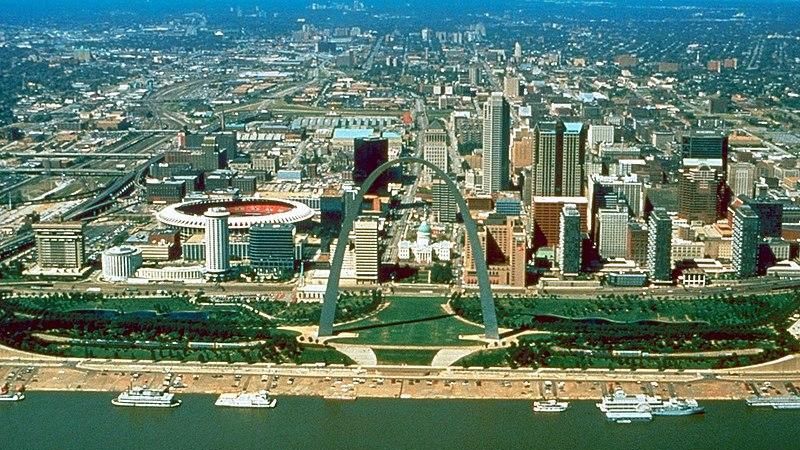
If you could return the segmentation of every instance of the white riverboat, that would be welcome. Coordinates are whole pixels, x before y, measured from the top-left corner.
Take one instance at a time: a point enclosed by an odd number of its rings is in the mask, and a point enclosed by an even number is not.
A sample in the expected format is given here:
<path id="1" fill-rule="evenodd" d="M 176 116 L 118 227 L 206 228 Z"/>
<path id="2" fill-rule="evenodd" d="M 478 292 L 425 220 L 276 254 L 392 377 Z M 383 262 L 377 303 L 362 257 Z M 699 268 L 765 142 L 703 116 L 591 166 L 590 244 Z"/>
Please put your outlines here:
<path id="1" fill-rule="evenodd" d="M 25 394 L 21 391 L 12 391 L 8 383 L 4 383 L 0 389 L 0 401 L 10 402 L 13 401 L 20 401 L 25 399 Z"/>
<path id="2" fill-rule="evenodd" d="M 112 404 L 116 406 L 135 407 L 158 407 L 167 408 L 180 406 L 181 401 L 175 398 L 173 394 L 163 390 L 152 389 L 145 387 L 135 386 L 119 394 L 119 396 L 112 400 Z"/>
<path id="3" fill-rule="evenodd" d="M 557 413 L 565 411 L 569 406 L 569 402 L 560 402 L 553 399 L 543 401 L 533 401 L 533 411 L 540 413 Z"/>
<path id="4" fill-rule="evenodd" d="M 274 408 L 277 403 L 277 399 L 270 397 L 269 392 L 264 390 L 257 393 L 248 393 L 244 392 L 236 393 L 228 393 L 220 395 L 220 396 L 215 403 L 216 406 L 242 408 Z"/>

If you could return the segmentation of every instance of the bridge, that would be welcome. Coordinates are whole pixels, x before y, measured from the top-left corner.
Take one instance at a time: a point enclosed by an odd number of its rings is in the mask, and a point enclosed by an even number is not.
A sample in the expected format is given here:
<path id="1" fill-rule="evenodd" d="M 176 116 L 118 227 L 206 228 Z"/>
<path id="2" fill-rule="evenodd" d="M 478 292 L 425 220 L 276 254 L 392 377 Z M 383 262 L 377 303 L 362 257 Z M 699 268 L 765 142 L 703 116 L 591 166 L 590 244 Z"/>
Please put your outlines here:
<path id="1" fill-rule="evenodd" d="M 143 159 L 151 157 L 153 154 L 141 153 L 119 153 L 99 152 L 93 153 L 85 152 L 54 152 L 50 153 L 32 152 L 9 152 L 6 154 L 13 157 L 32 158 L 91 158 L 114 159 Z"/>
<path id="2" fill-rule="evenodd" d="M 137 170 L 129 172 L 116 173 L 120 176 L 114 180 L 104 189 L 98 193 L 91 199 L 71 209 L 63 216 L 64 220 L 78 220 L 91 218 L 111 208 L 116 202 L 117 198 L 129 192 L 136 187 L 137 182 L 149 168 L 151 164 L 159 162 L 163 157 L 163 155 L 155 155 L 137 169 Z"/>
<path id="3" fill-rule="evenodd" d="M 33 247 L 35 241 L 33 232 L 27 232 L 4 242 L 0 246 L 0 260 L 4 260 L 9 257 L 18 254 L 22 251 L 26 250 L 29 248 Z"/>
<path id="4" fill-rule="evenodd" d="M 31 174 L 49 176 L 65 176 L 76 175 L 99 176 L 117 176 L 126 173 L 126 169 L 91 169 L 69 168 L 0 168 L 0 174 Z"/>

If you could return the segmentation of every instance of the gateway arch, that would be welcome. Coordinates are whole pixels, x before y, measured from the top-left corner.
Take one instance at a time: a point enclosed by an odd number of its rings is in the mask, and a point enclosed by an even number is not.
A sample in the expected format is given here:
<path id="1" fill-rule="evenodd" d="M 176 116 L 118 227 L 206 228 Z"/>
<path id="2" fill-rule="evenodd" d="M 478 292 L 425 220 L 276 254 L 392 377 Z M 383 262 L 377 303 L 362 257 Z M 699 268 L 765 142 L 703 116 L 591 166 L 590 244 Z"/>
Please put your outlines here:
<path id="1" fill-rule="evenodd" d="M 444 171 L 429 161 L 414 157 L 402 157 L 383 164 L 373 171 L 362 185 L 355 200 L 355 205 L 362 205 L 365 194 L 379 177 L 386 171 L 392 167 L 406 163 L 419 163 L 431 169 L 441 179 L 446 183 L 450 192 L 455 198 L 459 209 L 462 213 L 464 223 L 474 257 L 476 268 L 485 333 L 485 337 L 492 339 L 499 339 L 499 334 L 495 306 L 493 299 L 485 255 L 478 236 L 476 223 L 468 213 L 469 209 L 457 186 Z M 318 332 L 318 337 L 333 336 L 333 325 L 339 292 L 340 277 L 347 244 L 355 220 L 360 213 L 360 206 L 350 210 L 346 215 L 342 224 L 335 253 L 331 262 L 331 269 L 324 297 Z"/>

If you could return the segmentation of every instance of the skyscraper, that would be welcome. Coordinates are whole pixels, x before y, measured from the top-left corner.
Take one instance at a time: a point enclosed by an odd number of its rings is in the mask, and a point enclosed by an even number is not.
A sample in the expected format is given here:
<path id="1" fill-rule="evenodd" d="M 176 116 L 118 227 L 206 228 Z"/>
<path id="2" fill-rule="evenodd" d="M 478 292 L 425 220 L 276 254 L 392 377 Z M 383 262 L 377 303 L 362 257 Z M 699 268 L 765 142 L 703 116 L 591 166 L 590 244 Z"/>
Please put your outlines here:
<path id="1" fill-rule="evenodd" d="M 681 142 L 681 152 L 683 158 L 702 159 L 721 159 L 724 166 L 727 168 L 728 146 L 728 137 L 723 133 L 712 130 L 694 130 L 688 134 L 683 136 Z"/>
<path id="2" fill-rule="evenodd" d="M 533 190 L 532 196 L 555 196 L 559 195 L 556 189 L 557 183 L 556 178 L 557 166 L 559 158 L 558 150 L 559 146 L 559 135 L 564 135 L 560 128 L 560 122 L 538 122 L 534 130 L 533 165 L 532 175 L 534 179 L 531 186 Z"/>
<path id="3" fill-rule="evenodd" d="M 590 149 L 595 149 L 595 147 L 601 143 L 614 143 L 615 129 L 613 125 L 593 125 L 595 124 L 589 126 L 588 131 L 588 141 Z"/>
<path id="4" fill-rule="evenodd" d="M 514 46 L 514 51 L 513 55 L 515 60 L 519 61 L 522 59 L 523 53 L 521 44 L 517 41 Z"/>
<path id="5" fill-rule="evenodd" d="M 432 187 L 433 212 L 440 223 L 451 223 L 456 222 L 458 208 L 454 197 L 447 185 L 446 182 L 440 179 L 434 179 Z"/>
<path id="6" fill-rule="evenodd" d="M 472 66 L 468 68 L 468 75 L 469 83 L 474 86 L 476 86 L 480 83 L 481 79 L 480 74 L 480 68 L 476 66 Z"/>
<path id="7" fill-rule="evenodd" d="M 45 270 L 52 269 L 79 271 L 85 267 L 84 234 L 84 222 L 74 222 L 52 223 L 41 222 L 33 224 L 36 243 L 38 268 Z"/>
<path id="8" fill-rule="evenodd" d="M 295 224 L 261 224 L 251 227 L 249 234 L 249 257 L 252 268 L 259 273 L 268 273 L 281 275 L 293 272 L 295 265 Z"/>
<path id="9" fill-rule="evenodd" d="M 756 176 L 755 165 L 751 163 L 735 161 L 730 163 L 728 167 L 727 181 L 733 195 L 736 196 L 740 196 L 744 195 L 749 196 L 753 195 Z"/>
<path id="10" fill-rule="evenodd" d="M 599 230 L 598 249 L 600 256 L 606 259 L 625 258 L 627 253 L 628 213 L 627 208 L 623 206 L 617 206 L 613 207 L 600 209 L 598 213 Z"/>
<path id="11" fill-rule="evenodd" d="M 758 254 L 760 237 L 759 233 L 760 227 L 760 220 L 758 214 L 748 205 L 742 205 L 734 212 L 733 229 L 732 252 L 732 265 L 736 275 L 740 278 L 744 278 L 753 276 L 757 274 L 758 266 Z"/>
<path id="12" fill-rule="evenodd" d="M 519 99 L 520 89 L 520 79 L 517 75 L 509 74 L 504 77 L 504 94 L 506 98 L 510 101 L 515 101 Z"/>
<path id="13" fill-rule="evenodd" d="M 533 224 L 533 244 L 534 248 L 549 247 L 554 247 L 558 245 L 561 227 L 560 226 L 560 213 L 564 205 L 569 204 L 574 204 L 579 212 L 581 219 L 581 233 L 587 232 L 588 200 L 584 197 L 533 197 L 530 211 Z"/>
<path id="14" fill-rule="evenodd" d="M 754 213 L 758 215 L 760 222 L 760 229 L 759 234 L 761 238 L 770 237 L 781 238 L 783 221 L 783 209 L 784 205 L 779 201 L 767 198 L 748 198 L 743 196 L 742 199 L 746 205 L 750 207 Z"/>
<path id="15" fill-rule="evenodd" d="M 483 175 L 483 183 L 482 190 L 485 195 L 507 189 L 509 182 L 509 157 L 510 135 L 510 108 L 508 103 L 501 93 L 493 93 L 483 106 L 483 157 L 482 161 Z"/>
<path id="16" fill-rule="evenodd" d="M 664 208 L 655 208 L 650 215 L 648 226 L 648 237 L 647 262 L 650 279 L 654 281 L 672 281 L 671 261 L 672 239 L 672 220 Z"/>
<path id="17" fill-rule="evenodd" d="M 568 197 L 581 196 L 583 192 L 583 179 L 587 132 L 585 126 L 579 122 L 539 122 L 534 130 L 533 175 L 535 179 L 532 184 L 533 196 L 557 196 Z"/>
<path id="18" fill-rule="evenodd" d="M 387 139 L 381 138 L 356 138 L 354 141 L 354 166 L 352 175 L 353 181 L 359 188 L 373 171 L 383 164 L 388 162 L 389 147 Z M 375 182 L 369 190 L 368 194 L 384 194 L 387 192 L 388 184 L 390 178 L 388 172 L 384 172 Z"/>
<path id="19" fill-rule="evenodd" d="M 378 236 L 379 224 L 377 219 L 373 217 L 361 217 L 354 223 L 356 266 L 356 280 L 360 283 L 374 283 L 378 281 L 379 271 Z"/>
<path id="20" fill-rule="evenodd" d="M 491 283 L 501 285 L 520 287 L 525 287 L 526 279 L 526 258 L 527 254 L 526 237 L 523 225 L 519 218 L 492 214 L 478 225 L 478 234 L 488 267 Z M 464 269 L 463 273 L 464 283 L 473 284 L 477 282 L 476 268 L 473 251 L 467 235 L 465 233 L 464 260 Z"/>
<path id="21" fill-rule="evenodd" d="M 679 170 L 679 182 L 678 211 L 680 217 L 690 221 L 701 221 L 705 223 L 714 223 L 720 215 L 722 204 L 721 193 L 724 186 L 723 175 L 715 169 L 705 165 L 697 167 L 686 168 Z"/>
<path id="22" fill-rule="evenodd" d="M 590 213 L 588 219 L 588 225 L 592 237 L 596 239 L 597 233 L 597 223 L 596 216 L 599 209 L 606 207 L 605 200 L 609 194 L 616 194 L 617 197 L 624 199 L 632 215 L 636 217 L 642 217 L 644 206 L 643 184 L 635 174 L 626 177 L 608 176 L 593 174 L 588 177 L 588 194 Z"/>
<path id="23" fill-rule="evenodd" d="M 225 208 L 215 207 L 207 210 L 204 214 L 206 222 L 205 225 L 205 245 L 206 261 L 205 265 L 207 276 L 212 279 L 219 278 L 224 278 L 230 269 L 230 250 L 228 221 L 230 214 Z"/>
<path id="24" fill-rule="evenodd" d="M 645 267 L 647 263 L 648 235 L 648 230 L 647 226 L 636 222 L 630 222 L 628 226 L 627 243 L 626 247 L 627 249 L 626 258 L 634 261 L 639 267 Z"/>
<path id="25" fill-rule="evenodd" d="M 583 123 L 577 122 L 565 122 L 564 125 L 562 159 L 561 182 L 561 191 L 558 195 L 565 196 L 579 196 L 583 194 L 583 180 L 587 133 L 586 128 Z"/>
<path id="26" fill-rule="evenodd" d="M 516 128 L 512 131 L 511 156 L 511 173 L 518 173 L 531 166 L 533 154 L 533 133 L 531 129 L 526 127 Z"/>
<path id="27" fill-rule="evenodd" d="M 575 275 L 579 273 L 581 269 L 582 261 L 581 216 L 575 204 L 565 204 L 561 210 L 560 219 L 560 226 L 558 256 L 558 265 L 562 275 Z"/>
<path id="28" fill-rule="evenodd" d="M 426 130 L 424 134 L 423 155 L 424 159 L 432 163 L 445 172 L 449 172 L 449 163 L 447 139 L 447 131 L 438 126 L 433 128 L 433 126 Z M 426 167 L 423 169 L 426 176 L 426 181 L 431 182 L 433 175 L 433 171 Z"/>

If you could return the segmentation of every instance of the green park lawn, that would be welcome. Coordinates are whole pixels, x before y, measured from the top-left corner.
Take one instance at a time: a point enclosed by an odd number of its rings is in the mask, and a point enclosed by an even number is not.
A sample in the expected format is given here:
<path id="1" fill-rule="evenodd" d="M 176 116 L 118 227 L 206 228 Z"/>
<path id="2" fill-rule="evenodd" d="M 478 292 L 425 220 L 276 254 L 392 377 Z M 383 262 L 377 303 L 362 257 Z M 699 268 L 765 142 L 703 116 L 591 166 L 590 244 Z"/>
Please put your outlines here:
<path id="1" fill-rule="evenodd" d="M 359 333 L 358 339 L 343 338 L 337 341 L 357 344 L 390 345 L 445 346 L 462 345 L 474 345 L 474 342 L 459 340 L 458 336 L 462 334 L 481 334 L 484 329 L 463 322 L 452 316 L 447 315 L 442 307 L 448 300 L 443 297 L 393 297 L 388 300 L 392 303 L 374 316 L 351 323 L 337 326 L 335 331 Z"/>
<path id="2" fill-rule="evenodd" d="M 430 365 L 438 350 L 418 350 L 396 349 L 374 349 L 377 359 L 379 364 L 388 365 Z"/>

